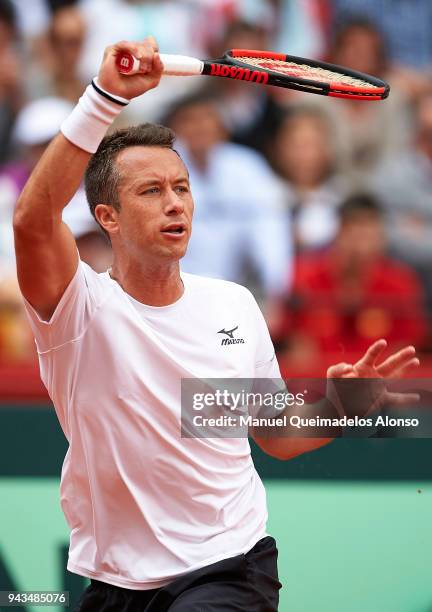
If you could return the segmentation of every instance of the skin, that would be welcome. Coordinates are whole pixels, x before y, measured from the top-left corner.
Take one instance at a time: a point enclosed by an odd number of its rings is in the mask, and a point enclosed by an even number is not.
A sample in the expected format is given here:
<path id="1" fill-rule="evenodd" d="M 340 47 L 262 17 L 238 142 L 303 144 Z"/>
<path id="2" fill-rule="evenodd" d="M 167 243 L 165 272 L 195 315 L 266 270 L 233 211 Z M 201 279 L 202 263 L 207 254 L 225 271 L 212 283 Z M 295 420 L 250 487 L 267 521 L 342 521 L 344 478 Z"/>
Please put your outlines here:
<path id="1" fill-rule="evenodd" d="M 360 26 L 354 26 L 347 30 L 334 54 L 333 61 L 337 64 L 347 66 L 354 70 L 371 74 L 382 74 L 384 61 L 382 48 L 383 44 L 379 33 L 367 28 Z"/>
<path id="2" fill-rule="evenodd" d="M 156 306 L 170 305 L 182 295 L 183 287 L 179 270 L 179 260 L 185 253 L 191 230 L 193 204 L 186 168 L 175 152 L 161 148 L 132 147 L 120 153 L 116 159 L 121 177 L 119 190 L 120 210 L 116 211 L 109 203 L 101 202 L 96 208 L 97 218 L 111 238 L 113 250 L 112 275 L 128 293 L 141 302 Z M 61 220 L 61 213 L 81 183 L 90 155 L 68 141 L 60 133 L 50 144 L 36 166 L 17 203 L 14 218 L 14 228 L 18 278 L 22 293 L 44 320 L 49 320 L 77 269 L 78 259 L 75 241 L 69 229 Z M 163 69 L 155 39 L 150 37 L 141 43 L 121 42 L 106 49 L 99 74 L 99 82 L 103 89 L 128 99 L 141 95 L 158 85 Z M 329 369 L 329 377 L 360 377 L 365 373 L 370 377 L 380 378 L 402 372 L 412 365 L 417 365 L 414 347 L 408 347 L 378 365 L 385 344 L 384 340 L 374 344 L 357 364 L 338 364 Z M 321 446 L 331 439 L 264 439 L 254 436 L 264 452 L 281 459 L 286 459 Z M 141 72 L 132 76 L 120 76 L 114 64 L 118 51 L 129 51 L 139 59 Z M 175 236 L 161 232 L 168 224 L 183 224 L 184 234 Z M 400 397 L 397 402 L 412 401 L 412 397 Z"/>
<path id="3" fill-rule="evenodd" d="M 280 171 L 293 185 L 298 192 L 305 193 L 316 188 L 326 177 L 330 172 L 334 161 L 331 149 L 327 127 L 321 118 L 311 115 L 305 115 L 286 119 L 280 129 L 275 144 L 275 159 Z"/>
<path id="4" fill-rule="evenodd" d="M 171 126 L 179 139 L 186 143 L 189 152 L 194 162 L 202 171 L 206 170 L 209 153 L 217 144 L 226 140 L 227 136 L 220 117 L 214 105 L 210 102 L 191 103 L 189 106 L 178 111 L 174 116 L 171 122 Z"/>
<path id="5" fill-rule="evenodd" d="M 419 151 L 430 159 L 432 159 L 432 94 L 429 92 L 421 98 L 419 98 L 416 115 L 416 144 Z"/>
<path id="6" fill-rule="evenodd" d="M 77 190 L 82 180 L 91 154 L 72 144 L 60 133 L 49 145 L 36 166 L 17 203 L 14 216 L 14 231 L 18 278 L 22 294 L 44 319 L 48 320 L 73 277 L 79 264 L 75 241 L 68 227 L 61 220 L 62 211 Z M 150 37 L 141 43 L 121 42 L 106 49 L 98 77 L 101 87 L 116 95 L 129 99 L 136 97 L 157 86 L 160 80 L 163 68 L 154 39 Z M 140 60 L 141 73 L 126 77 L 118 73 L 115 64 L 116 54 L 121 51 L 129 51 Z M 165 282 L 167 304 L 173 291 Z M 137 295 L 139 286 L 131 289 Z M 116 255 L 114 251 L 114 266 L 116 263 Z"/>
<path id="7" fill-rule="evenodd" d="M 116 211 L 112 206 L 98 205 L 95 212 L 100 223 L 110 235 L 114 254 L 114 261 L 111 274 L 121 285 L 125 291 L 141 302 L 155 306 L 162 306 L 176 301 L 183 294 L 183 286 L 179 272 L 179 261 L 185 254 L 191 231 L 192 218 L 194 206 L 190 189 L 187 169 L 179 157 L 174 151 L 162 148 L 132 147 L 121 152 L 116 161 L 122 177 L 119 188 L 120 210 Z M 174 223 L 181 223 L 184 227 L 183 235 L 174 236 L 161 230 Z"/>

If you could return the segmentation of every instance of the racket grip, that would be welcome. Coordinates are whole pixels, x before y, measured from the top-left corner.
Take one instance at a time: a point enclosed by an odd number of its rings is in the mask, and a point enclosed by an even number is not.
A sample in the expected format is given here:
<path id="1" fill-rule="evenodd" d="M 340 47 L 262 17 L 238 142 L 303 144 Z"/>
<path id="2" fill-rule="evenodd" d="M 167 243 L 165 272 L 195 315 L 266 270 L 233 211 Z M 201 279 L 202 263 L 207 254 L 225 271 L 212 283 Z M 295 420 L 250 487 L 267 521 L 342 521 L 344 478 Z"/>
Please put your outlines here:
<path id="1" fill-rule="evenodd" d="M 204 66 L 204 62 L 196 58 L 188 56 L 164 54 L 159 55 L 164 66 L 163 75 L 184 76 L 191 76 L 201 74 Z M 119 72 L 126 75 L 131 75 L 139 73 L 140 63 L 138 59 L 128 52 L 117 53 L 116 61 L 116 65 Z"/>

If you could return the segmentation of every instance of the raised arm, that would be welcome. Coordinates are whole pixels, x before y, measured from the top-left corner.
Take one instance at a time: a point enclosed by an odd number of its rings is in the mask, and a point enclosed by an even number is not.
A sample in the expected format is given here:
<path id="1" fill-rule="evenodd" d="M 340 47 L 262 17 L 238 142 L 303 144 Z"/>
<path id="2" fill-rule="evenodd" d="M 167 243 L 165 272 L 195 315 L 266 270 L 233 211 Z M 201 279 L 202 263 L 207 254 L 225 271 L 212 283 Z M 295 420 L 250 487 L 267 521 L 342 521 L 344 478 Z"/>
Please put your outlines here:
<path id="1" fill-rule="evenodd" d="M 95 87 L 90 84 L 72 114 L 63 124 L 61 133 L 53 139 L 31 175 L 17 203 L 14 216 L 14 230 L 18 280 L 22 294 L 44 320 L 49 320 L 77 269 L 78 257 L 75 241 L 67 225 L 62 222 L 62 211 L 77 190 L 83 178 L 87 164 L 114 118 L 130 100 L 157 86 L 162 73 L 162 65 L 155 40 L 150 37 L 141 43 L 121 42 L 106 49 Z M 115 56 L 121 50 L 128 50 L 141 60 L 141 73 L 131 76 L 120 75 L 115 66 Z"/>

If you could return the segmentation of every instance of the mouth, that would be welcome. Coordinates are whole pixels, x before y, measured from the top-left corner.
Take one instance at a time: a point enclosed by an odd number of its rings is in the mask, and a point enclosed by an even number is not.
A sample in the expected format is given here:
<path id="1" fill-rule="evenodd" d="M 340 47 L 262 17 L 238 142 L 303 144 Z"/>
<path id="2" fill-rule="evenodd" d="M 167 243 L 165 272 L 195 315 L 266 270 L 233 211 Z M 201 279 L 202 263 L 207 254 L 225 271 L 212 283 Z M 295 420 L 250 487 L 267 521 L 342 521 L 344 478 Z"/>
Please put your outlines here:
<path id="1" fill-rule="evenodd" d="M 167 226 L 161 230 L 161 234 L 162 233 L 168 236 L 178 237 L 182 237 L 186 232 L 186 228 L 185 224 L 181 223 L 174 223 Z"/>

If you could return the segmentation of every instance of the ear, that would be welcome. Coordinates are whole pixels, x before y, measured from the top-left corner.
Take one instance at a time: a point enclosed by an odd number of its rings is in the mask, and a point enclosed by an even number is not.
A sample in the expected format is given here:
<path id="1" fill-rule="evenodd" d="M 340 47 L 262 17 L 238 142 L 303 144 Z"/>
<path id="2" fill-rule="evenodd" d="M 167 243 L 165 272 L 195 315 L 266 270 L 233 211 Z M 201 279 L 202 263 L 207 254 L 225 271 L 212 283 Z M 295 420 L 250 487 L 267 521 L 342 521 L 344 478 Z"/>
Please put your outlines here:
<path id="1" fill-rule="evenodd" d="M 106 204 L 98 204 L 95 208 L 95 216 L 97 220 L 101 226 L 105 231 L 111 235 L 118 233 L 119 229 L 118 220 L 118 212 L 112 205 Z"/>

